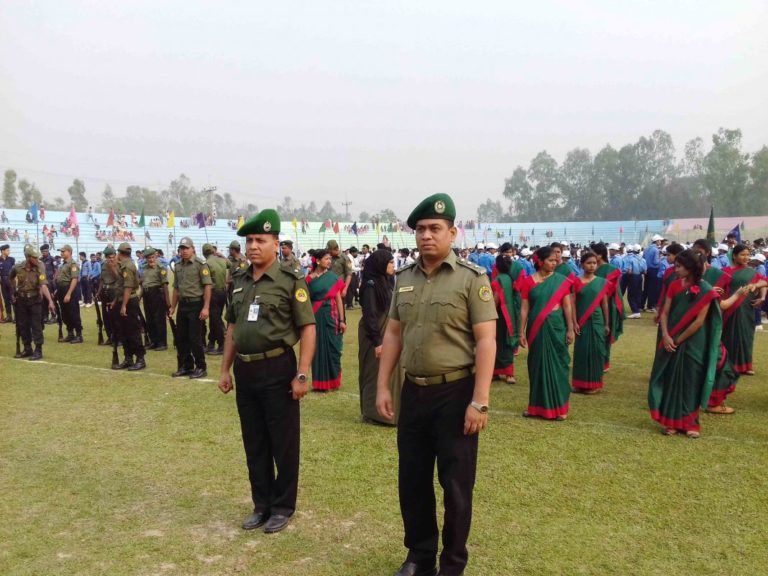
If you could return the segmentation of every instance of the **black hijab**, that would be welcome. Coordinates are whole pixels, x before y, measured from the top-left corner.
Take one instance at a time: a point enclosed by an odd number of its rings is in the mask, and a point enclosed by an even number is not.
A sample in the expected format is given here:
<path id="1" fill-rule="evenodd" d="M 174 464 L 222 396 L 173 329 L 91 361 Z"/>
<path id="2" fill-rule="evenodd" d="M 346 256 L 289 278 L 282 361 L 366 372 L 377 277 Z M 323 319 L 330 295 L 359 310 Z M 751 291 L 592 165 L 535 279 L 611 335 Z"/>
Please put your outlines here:
<path id="1" fill-rule="evenodd" d="M 387 272 L 387 266 L 394 258 L 393 254 L 388 250 L 379 249 L 375 251 L 365 260 L 362 279 L 361 298 L 363 291 L 371 289 L 374 291 L 375 297 L 379 310 L 384 311 L 388 311 L 391 300 L 393 291 L 393 284 Z"/>

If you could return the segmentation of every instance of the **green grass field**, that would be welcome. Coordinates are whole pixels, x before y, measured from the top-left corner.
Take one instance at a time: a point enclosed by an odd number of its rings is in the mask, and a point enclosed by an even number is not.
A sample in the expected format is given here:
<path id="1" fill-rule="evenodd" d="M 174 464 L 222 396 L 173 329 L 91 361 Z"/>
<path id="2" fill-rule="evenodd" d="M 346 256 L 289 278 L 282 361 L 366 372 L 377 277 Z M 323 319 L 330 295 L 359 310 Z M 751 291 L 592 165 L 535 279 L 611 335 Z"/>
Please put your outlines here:
<path id="1" fill-rule="evenodd" d="M 86 345 L 57 344 L 55 327 L 46 328 L 45 363 L 14 360 L 13 325 L 0 325 L 0 575 L 84 574 L 137 575 L 390 575 L 405 556 L 396 487 L 395 430 L 360 424 L 357 391 L 357 311 L 350 311 L 350 334 L 345 338 L 344 383 L 339 393 L 308 396 L 302 403 L 302 465 L 297 516 L 286 531 L 272 536 L 238 528 L 251 504 L 233 394 L 224 397 L 215 387 L 219 357 L 210 358 L 208 382 L 169 378 L 175 366 L 174 351 L 148 354 L 148 369 L 139 374 L 109 371 L 110 349 L 96 346 L 95 310 L 84 310 Z M 756 378 L 742 378 L 730 403 L 738 412 L 733 416 L 703 415 L 701 440 L 662 436 L 646 410 L 646 389 L 655 332 L 648 317 L 627 323 L 624 337 L 616 346 L 605 392 L 595 396 L 573 395 L 570 420 L 560 423 L 523 419 L 528 389 L 524 354 L 518 357 L 518 385 L 494 384 L 489 429 L 482 434 L 467 575 L 747 575 L 768 573 L 768 479 L 768 333 L 756 335 Z"/>

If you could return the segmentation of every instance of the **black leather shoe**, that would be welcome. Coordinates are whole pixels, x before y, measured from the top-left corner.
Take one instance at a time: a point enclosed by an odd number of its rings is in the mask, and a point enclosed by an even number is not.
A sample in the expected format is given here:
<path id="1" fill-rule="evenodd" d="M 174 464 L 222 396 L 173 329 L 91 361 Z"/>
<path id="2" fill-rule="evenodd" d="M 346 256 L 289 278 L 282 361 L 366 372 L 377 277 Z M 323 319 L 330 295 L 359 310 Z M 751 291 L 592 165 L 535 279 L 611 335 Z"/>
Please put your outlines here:
<path id="1" fill-rule="evenodd" d="M 132 365 L 133 367 L 133 362 L 131 358 L 130 357 L 126 357 L 123 362 L 116 366 L 114 369 L 119 370 L 130 368 Z"/>
<path id="2" fill-rule="evenodd" d="M 175 378 L 175 377 L 179 377 L 188 376 L 193 372 L 192 370 L 184 369 L 182 368 L 173 373 L 172 374 L 171 376 Z"/>
<path id="3" fill-rule="evenodd" d="M 127 368 L 130 371 L 136 371 L 144 369 L 146 365 L 144 357 L 139 357 L 135 363 Z"/>
<path id="4" fill-rule="evenodd" d="M 25 348 L 21 353 L 18 358 L 27 358 L 32 356 L 33 352 L 31 348 Z"/>
<path id="5" fill-rule="evenodd" d="M 68 342 L 71 344 L 82 344 L 84 341 L 81 335 L 77 335 Z"/>
<path id="6" fill-rule="evenodd" d="M 200 368 L 196 368 L 195 370 L 188 374 L 190 379 L 194 379 L 203 378 L 207 376 L 207 371 L 204 369 Z"/>
<path id="7" fill-rule="evenodd" d="M 36 348 L 33 353 L 29 359 L 30 361 L 34 361 L 39 360 L 43 357 L 41 348 Z"/>
<path id="8" fill-rule="evenodd" d="M 262 526 L 266 523 L 268 518 L 268 514 L 264 512 L 254 512 L 245 519 L 242 524 L 242 530 L 252 530 L 258 528 Z"/>
<path id="9" fill-rule="evenodd" d="M 277 514 L 273 514 L 267 521 L 264 526 L 264 532 L 268 534 L 275 533 L 280 531 L 284 529 L 288 524 L 291 518 L 288 516 Z"/>
<path id="10" fill-rule="evenodd" d="M 158 346 L 153 347 L 155 348 L 151 348 L 152 350 L 157 351 L 165 351 L 168 349 L 166 345 L 160 345 Z"/>
<path id="11" fill-rule="evenodd" d="M 395 574 L 395 576 L 437 576 L 437 570 L 435 566 L 425 567 L 414 562 L 406 560 Z"/>
<path id="12" fill-rule="evenodd" d="M 70 342 L 74 339 L 74 335 L 72 334 L 67 334 L 67 336 L 61 340 L 59 341 L 62 342 Z"/>

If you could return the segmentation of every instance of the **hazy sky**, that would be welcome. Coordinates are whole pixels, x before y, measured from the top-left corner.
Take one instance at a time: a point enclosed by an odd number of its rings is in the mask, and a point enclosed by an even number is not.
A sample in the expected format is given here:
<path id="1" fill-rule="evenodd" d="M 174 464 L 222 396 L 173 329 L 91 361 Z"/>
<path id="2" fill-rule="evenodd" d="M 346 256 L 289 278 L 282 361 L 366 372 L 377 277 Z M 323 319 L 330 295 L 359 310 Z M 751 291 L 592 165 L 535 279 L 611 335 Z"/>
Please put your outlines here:
<path id="1" fill-rule="evenodd" d="M 220 191 L 267 208 L 288 194 L 298 202 L 332 200 L 338 210 L 348 196 L 353 214 L 391 207 L 403 218 L 424 195 L 439 191 L 451 193 L 465 218 L 487 197 L 500 199 L 506 177 L 544 148 L 560 161 L 569 149 L 585 145 L 594 153 L 608 142 L 618 147 L 660 128 L 672 134 L 679 152 L 692 136 L 709 140 L 718 127 L 742 128 L 747 152 L 768 144 L 768 3 L 761 1 L 508 1 L 275 1 L 4 1 L 0 20 L 0 169 L 14 167 L 21 176 L 36 181 L 46 197 L 64 196 L 73 177 L 85 177 L 89 199 L 97 203 L 106 179 L 120 195 L 130 183 L 159 187 L 185 172 L 196 186 L 217 185 Z"/>

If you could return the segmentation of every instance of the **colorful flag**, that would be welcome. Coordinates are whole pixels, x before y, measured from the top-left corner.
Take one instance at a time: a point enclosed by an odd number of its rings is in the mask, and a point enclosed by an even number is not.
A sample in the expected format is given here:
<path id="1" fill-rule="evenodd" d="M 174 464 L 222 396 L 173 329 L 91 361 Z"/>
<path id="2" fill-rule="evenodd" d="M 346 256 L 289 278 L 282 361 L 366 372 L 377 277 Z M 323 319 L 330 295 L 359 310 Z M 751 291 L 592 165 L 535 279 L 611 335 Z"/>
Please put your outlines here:
<path id="1" fill-rule="evenodd" d="M 77 216 L 75 210 L 74 204 L 72 204 L 68 219 L 68 221 L 69 227 L 74 228 L 78 226 Z"/>
<path id="2" fill-rule="evenodd" d="M 140 227 L 144 228 L 146 226 L 145 219 L 145 215 L 144 206 L 142 206 L 142 208 L 139 220 L 137 226 Z"/>
<path id="3" fill-rule="evenodd" d="M 173 210 L 172 209 L 169 213 L 167 223 L 167 228 L 174 228 L 175 226 L 175 215 Z M 111 210 L 111 217 L 114 218 L 114 214 Z"/>
<path id="4" fill-rule="evenodd" d="M 74 238 L 78 239 L 80 234 L 79 227 L 79 225 L 76 225 L 72 230 L 72 234 Z"/>
<path id="5" fill-rule="evenodd" d="M 244 217 L 243 215 L 240 215 L 237 222 L 236 227 L 238 229 L 243 226 L 245 222 Z"/>
<path id="6" fill-rule="evenodd" d="M 737 225 L 732 228 L 728 233 L 729 235 L 733 234 L 735 238 L 737 243 L 741 243 L 741 234 L 740 225 L 737 224 Z"/>
<path id="7" fill-rule="evenodd" d="M 195 216 L 195 220 L 198 225 L 199 228 L 203 228 L 206 227 L 206 223 L 205 218 L 203 212 L 198 212 Z"/>
<path id="8" fill-rule="evenodd" d="M 335 234 L 339 234 L 340 232 L 339 222 L 336 222 L 333 226 L 333 230 Z"/>
<path id="9" fill-rule="evenodd" d="M 713 246 L 717 245 L 715 237 L 715 228 L 714 211 L 714 207 L 712 204 L 711 208 L 706 236 L 706 240 Z"/>
<path id="10" fill-rule="evenodd" d="M 326 225 L 326 221 L 322 222 L 319 231 L 320 233 L 324 233 L 325 232 L 327 228 Z"/>
<path id="11" fill-rule="evenodd" d="M 298 225 L 298 223 L 296 218 L 293 218 L 291 222 L 292 227 L 296 232 Z"/>
<path id="12" fill-rule="evenodd" d="M 113 209 L 110 209 L 110 210 L 107 221 L 106 222 L 106 226 L 114 226 L 115 215 Z"/>
<path id="13" fill-rule="evenodd" d="M 356 222 L 356 220 L 351 227 L 351 230 L 353 234 L 357 237 L 358 235 L 358 228 Z"/>
<path id="14" fill-rule="evenodd" d="M 32 223 L 38 223 L 38 204 L 33 202 L 30 208 L 30 212 L 32 217 Z"/>

